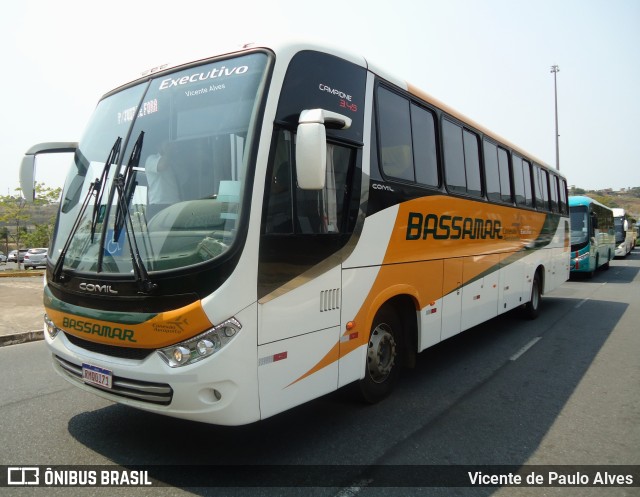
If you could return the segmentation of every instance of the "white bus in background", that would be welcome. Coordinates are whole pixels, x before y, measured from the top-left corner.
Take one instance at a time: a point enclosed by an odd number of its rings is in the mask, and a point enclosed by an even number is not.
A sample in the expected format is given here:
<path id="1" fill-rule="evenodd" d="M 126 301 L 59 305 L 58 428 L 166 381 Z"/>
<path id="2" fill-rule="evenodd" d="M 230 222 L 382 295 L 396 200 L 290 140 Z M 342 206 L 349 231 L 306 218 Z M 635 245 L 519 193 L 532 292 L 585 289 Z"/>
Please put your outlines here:
<path id="1" fill-rule="evenodd" d="M 113 90 L 102 98 L 80 142 L 34 145 L 22 161 L 21 184 L 29 199 L 36 154 L 73 150 L 49 258 L 45 289 L 45 337 L 57 372 L 80 388 L 121 403 L 162 414 L 223 425 L 239 425 L 263 419 L 356 381 L 365 400 L 375 402 L 390 393 L 401 366 L 412 366 L 418 352 L 507 311 L 523 307 L 530 318 L 538 314 L 542 295 L 568 280 L 570 259 L 569 212 L 565 177 L 532 156 L 412 86 L 371 66 L 364 58 L 312 45 L 289 44 L 275 47 L 256 46 L 158 72 Z"/>
<path id="2" fill-rule="evenodd" d="M 629 219 L 625 210 L 621 208 L 613 208 L 614 221 L 615 227 L 615 246 L 615 257 L 626 257 L 631 251 L 635 245 L 635 233 L 632 224 Z"/>

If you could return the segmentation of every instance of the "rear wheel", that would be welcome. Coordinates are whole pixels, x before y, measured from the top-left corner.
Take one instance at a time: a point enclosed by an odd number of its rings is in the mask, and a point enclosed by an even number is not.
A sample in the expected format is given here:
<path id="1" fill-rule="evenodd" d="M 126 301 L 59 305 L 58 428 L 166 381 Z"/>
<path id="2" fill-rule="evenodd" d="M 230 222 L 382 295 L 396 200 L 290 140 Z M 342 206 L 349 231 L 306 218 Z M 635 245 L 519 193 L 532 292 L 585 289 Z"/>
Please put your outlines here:
<path id="1" fill-rule="evenodd" d="M 359 383 L 360 394 L 367 403 L 375 403 L 386 397 L 393 389 L 398 377 L 400 364 L 401 338 L 401 322 L 394 309 L 387 307 L 380 310 L 374 320 L 369 338 L 364 378 Z"/>
<path id="2" fill-rule="evenodd" d="M 530 301 L 524 306 L 525 316 L 529 319 L 534 319 L 538 317 L 541 303 L 541 280 L 538 272 L 536 272 L 533 281 L 531 291 Z"/>

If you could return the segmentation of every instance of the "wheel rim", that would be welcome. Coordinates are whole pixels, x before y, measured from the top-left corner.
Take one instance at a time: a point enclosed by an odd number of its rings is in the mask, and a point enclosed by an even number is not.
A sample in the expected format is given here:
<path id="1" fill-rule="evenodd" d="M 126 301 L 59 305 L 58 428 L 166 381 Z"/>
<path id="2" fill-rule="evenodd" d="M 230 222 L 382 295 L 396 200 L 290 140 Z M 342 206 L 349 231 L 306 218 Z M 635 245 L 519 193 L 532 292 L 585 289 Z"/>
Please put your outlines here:
<path id="1" fill-rule="evenodd" d="M 395 363 L 396 351 L 396 343 L 392 333 L 391 327 L 384 323 L 380 323 L 373 331 L 371 335 L 368 347 L 368 369 L 371 379 L 376 383 L 382 383 L 388 378 L 392 371 Z"/>

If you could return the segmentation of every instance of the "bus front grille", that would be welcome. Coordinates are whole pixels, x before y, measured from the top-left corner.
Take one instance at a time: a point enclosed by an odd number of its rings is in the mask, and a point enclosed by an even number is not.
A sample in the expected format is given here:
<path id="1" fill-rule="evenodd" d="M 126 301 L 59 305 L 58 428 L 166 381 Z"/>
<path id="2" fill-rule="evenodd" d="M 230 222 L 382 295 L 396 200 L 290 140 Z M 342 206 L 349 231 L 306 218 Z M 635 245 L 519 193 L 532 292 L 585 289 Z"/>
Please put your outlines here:
<path id="1" fill-rule="evenodd" d="M 138 348 L 122 347 L 98 343 L 89 341 L 68 333 L 64 333 L 66 338 L 74 345 L 89 351 L 113 357 L 137 360 L 143 360 L 155 351 L 155 349 L 144 349 Z"/>
<path id="2" fill-rule="evenodd" d="M 77 382 L 109 393 L 114 395 L 133 399 L 148 403 L 160 405 L 168 405 L 172 402 L 173 391 L 170 385 L 129 379 L 117 376 L 113 376 L 111 389 L 107 388 L 102 388 L 96 385 L 83 381 L 82 367 L 72 363 L 58 356 L 54 355 L 54 366 L 68 377 Z"/>

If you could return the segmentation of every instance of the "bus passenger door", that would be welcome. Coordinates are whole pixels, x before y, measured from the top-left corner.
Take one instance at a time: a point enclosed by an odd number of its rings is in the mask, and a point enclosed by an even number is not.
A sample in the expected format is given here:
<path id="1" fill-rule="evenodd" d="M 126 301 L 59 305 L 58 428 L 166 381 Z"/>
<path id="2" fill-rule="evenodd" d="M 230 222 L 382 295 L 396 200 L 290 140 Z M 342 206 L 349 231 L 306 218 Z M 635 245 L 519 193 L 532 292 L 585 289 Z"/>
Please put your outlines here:
<path id="1" fill-rule="evenodd" d="M 341 297 L 341 268 L 339 264 L 312 278 L 303 276 L 290 282 L 290 288 L 277 290 L 259 301 L 258 310 L 258 372 L 261 418 L 267 417 L 337 389 L 338 379 L 338 366 L 336 345 L 339 341 Z"/>
<path id="2" fill-rule="evenodd" d="M 349 239 L 349 220 L 345 216 L 350 204 L 348 200 L 350 170 L 355 164 L 354 149 L 332 144 L 327 144 L 325 188 L 317 190 L 303 190 L 298 186 L 293 149 L 293 135 L 289 130 L 277 130 L 265 191 L 259 254 L 258 279 L 258 374 L 261 416 L 266 417 L 337 389 L 342 297 L 342 266 L 341 249 Z"/>
<path id="3" fill-rule="evenodd" d="M 444 260 L 443 281 L 442 325 L 441 340 L 448 338 L 455 335 L 461 331 L 462 290 L 463 284 L 463 259 L 458 258 Z"/>

